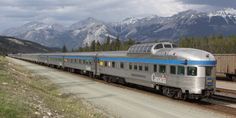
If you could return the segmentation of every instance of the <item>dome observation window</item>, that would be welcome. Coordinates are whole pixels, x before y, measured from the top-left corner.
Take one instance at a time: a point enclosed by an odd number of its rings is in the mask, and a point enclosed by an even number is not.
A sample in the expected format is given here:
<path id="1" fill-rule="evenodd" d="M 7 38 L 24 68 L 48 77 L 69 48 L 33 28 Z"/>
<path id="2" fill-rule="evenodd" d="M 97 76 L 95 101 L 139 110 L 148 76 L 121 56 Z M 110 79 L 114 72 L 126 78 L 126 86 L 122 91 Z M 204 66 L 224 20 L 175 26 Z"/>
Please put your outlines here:
<path id="1" fill-rule="evenodd" d="M 141 44 L 137 44 L 130 47 L 128 51 L 129 54 L 134 53 L 132 54 L 143 53 L 151 53 L 155 50 L 158 50 L 164 48 L 175 48 L 176 46 L 172 44 L 167 42 L 162 42 L 164 43 L 153 43 Z"/>

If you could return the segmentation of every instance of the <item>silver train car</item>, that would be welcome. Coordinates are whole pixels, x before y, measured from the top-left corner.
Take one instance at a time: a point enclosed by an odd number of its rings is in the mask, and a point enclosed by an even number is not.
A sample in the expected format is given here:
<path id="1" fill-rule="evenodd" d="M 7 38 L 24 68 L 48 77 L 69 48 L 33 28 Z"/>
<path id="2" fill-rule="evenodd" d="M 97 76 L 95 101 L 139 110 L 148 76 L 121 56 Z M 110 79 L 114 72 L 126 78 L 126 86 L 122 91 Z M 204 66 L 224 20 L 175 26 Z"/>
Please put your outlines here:
<path id="1" fill-rule="evenodd" d="M 216 87 L 215 72 L 216 61 L 214 57 L 211 53 L 201 50 L 189 48 L 178 48 L 174 45 L 167 42 L 158 43 L 138 44 L 131 46 L 128 51 L 97 52 L 68 53 L 48 53 L 26 54 L 12 54 L 8 56 L 45 65 L 47 65 L 51 67 L 60 68 L 74 72 L 78 72 L 82 74 L 86 74 L 92 77 L 98 77 L 103 79 L 108 82 L 129 83 L 135 84 L 147 87 L 153 88 L 160 91 L 165 95 L 171 97 L 179 99 L 199 99 L 213 95 Z"/>

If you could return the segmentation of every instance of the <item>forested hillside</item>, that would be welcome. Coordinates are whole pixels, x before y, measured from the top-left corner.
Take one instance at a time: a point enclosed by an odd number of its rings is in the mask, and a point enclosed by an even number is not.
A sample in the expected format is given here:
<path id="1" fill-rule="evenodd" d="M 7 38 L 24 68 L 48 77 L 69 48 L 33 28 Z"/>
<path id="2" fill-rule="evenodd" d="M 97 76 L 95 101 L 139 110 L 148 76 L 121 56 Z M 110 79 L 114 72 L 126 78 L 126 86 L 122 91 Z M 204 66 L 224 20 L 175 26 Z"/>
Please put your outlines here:
<path id="1" fill-rule="evenodd" d="M 129 39 L 126 41 L 120 41 L 120 39 L 118 38 L 114 39 L 116 40 L 111 40 L 110 37 L 107 37 L 106 42 L 102 44 L 98 41 L 96 42 L 95 40 L 92 42 L 90 46 L 87 43 L 85 47 L 82 47 L 77 50 L 72 50 L 75 51 L 83 52 L 96 51 L 117 51 L 121 50 L 125 51 L 128 50 L 129 47 L 135 44 L 135 41 L 131 40 L 133 39 Z"/>
<path id="2" fill-rule="evenodd" d="M 226 37 L 222 36 L 210 36 L 208 37 L 188 37 L 182 38 L 177 42 L 176 42 L 179 47 L 188 48 L 194 48 L 203 50 L 208 51 L 215 54 L 218 53 L 224 54 L 231 53 L 236 53 L 236 36 L 230 36 Z M 118 37 L 116 40 L 111 41 L 109 37 L 106 39 L 106 43 L 102 44 L 98 42 L 93 41 L 91 45 L 89 46 L 87 45 L 86 47 L 80 48 L 77 50 L 72 50 L 75 51 L 83 52 L 96 51 L 113 51 L 124 50 L 128 50 L 128 48 L 136 43 L 138 43 L 131 39 L 130 39 L 127 41 L 121 42 Z"/>
<path id="3" fill-rule="evenodd" d="M 6 55 L 10 53 L 36 53 L 43 52 L 41 53 L 49 52 L 53 52 L 58 50 L 60 49 L 49 48 L 33 42 L 19 39 L 12 37 L 0 36 L 0 55 Z"/>
<path id="4" fill-rule="evenodd" d="M 215 54 L 218 53 L 224 54 L 227 53 L 236 53 L 236 36 L 230 36 L 226 37 L 220 36 L 211 36 L 209 37 L 192 37 L 184 38 L 180 39 L 179 43 L 179 47 L 194 48 L 205 50 Z"/>

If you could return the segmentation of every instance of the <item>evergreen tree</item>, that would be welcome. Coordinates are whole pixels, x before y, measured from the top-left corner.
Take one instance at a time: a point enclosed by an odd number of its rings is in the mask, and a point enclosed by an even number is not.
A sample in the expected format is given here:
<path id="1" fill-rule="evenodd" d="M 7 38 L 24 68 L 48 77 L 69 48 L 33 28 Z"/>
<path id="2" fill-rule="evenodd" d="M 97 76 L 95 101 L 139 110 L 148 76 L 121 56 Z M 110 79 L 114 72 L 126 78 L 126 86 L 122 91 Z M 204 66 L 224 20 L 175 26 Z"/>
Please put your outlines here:
<path id="1" fill-rule="evenodd" d="M 115 47 L 114 46 L 115 49 L 113 50 L 120 50 L 121 48 L 121 43 L 119 39 L 119 36 L 118 36 L 115 41 L 114 45 Z"/>
<path id="2" fill-rule="evenodd" d="M 84 52 L 84 48 L 80 47 L 79 47 L 78 51 L 80 52 Z"/>
<path id="3" fill-rule="evenodd" d="M 90 50 L 88 51 L 96 51 L 96 42 L 97 41 L 93 40 L 90 46 Z"/>
<path id="4" fill-rule="evenodd" d="M 106 43 L 104 45 L 104 51 L 108 51 L 110 48 L 111 40 L 109 36 L 107 36 Z"/>
<path id="5" fill-rule="evenodd" d="M 233 36 L 225 37 L 221 35 L 219 36 L 212 35 L 214 36 L 204 37 L 195 37 L 189 38 L 187 37 L 180 40 L 180 47 L 187 47 L 200 49 L 213 53 L 236 53 L 236 37 L 231 37 Z"/>
<path id="6" fill-rule="evenodd" d="M 102 51 L 100 42 L 98 41 L 97 40 L 96 47 L 96 51 Z"/>
<path id="7" fill-rule="evenodd" d="M 62 52 L 67 52 L 67 48 L 65 44 L 62 49 Z"/>

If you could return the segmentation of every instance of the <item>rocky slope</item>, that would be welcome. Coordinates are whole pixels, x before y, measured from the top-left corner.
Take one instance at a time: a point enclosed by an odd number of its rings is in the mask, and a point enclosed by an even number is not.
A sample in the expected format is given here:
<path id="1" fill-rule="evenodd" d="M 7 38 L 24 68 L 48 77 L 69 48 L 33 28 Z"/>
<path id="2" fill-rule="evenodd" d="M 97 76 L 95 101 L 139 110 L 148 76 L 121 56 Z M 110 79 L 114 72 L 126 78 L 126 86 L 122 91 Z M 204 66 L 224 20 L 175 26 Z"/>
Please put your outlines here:
<path id="1" fill-rule="evenodd" d="M 32 53 L 47 52 L 51 52 L 59 50 L 60 49 L 53 48 L 49 48 L 33 42 L 19 39 L 11 37 L 0 36 L 0 54 L 18 53 Z"/>

